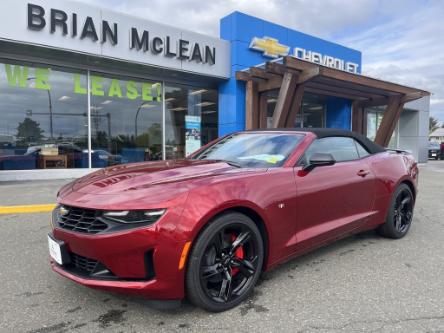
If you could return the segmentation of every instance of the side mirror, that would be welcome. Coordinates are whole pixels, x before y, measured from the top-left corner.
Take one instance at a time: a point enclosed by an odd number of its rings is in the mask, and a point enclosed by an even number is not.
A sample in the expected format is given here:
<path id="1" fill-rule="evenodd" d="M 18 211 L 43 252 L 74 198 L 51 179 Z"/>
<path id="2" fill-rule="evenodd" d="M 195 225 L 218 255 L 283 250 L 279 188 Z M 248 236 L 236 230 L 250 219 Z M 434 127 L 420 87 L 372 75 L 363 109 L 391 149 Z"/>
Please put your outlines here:
<path id="1" fill-rule="evenodd" d="M 327 153 L 314 153 L 310 158 L 308 165 L 304 166 L 303 170 L 307 172 L 308 172 L 312 170 L 316 167 L 323 166 L 327 166 L 335 164 L 336 161 L 332 155 Z"/>

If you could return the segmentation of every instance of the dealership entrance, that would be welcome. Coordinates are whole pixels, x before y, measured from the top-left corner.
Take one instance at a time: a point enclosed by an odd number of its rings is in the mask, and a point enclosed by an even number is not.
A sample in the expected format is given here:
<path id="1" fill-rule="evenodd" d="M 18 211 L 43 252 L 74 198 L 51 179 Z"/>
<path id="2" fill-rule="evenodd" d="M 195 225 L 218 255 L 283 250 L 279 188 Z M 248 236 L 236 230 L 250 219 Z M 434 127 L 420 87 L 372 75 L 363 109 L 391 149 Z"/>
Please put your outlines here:
<path id="1" fill-rule="evenodd" d="M 352 130 L 367 135 L 367 117 L 373 114 L 367 109 L 370 107 L 385 106 L 380 112 L 374 112 L 376 119 L 376 127 L 374 141 L 382 146 L 387 147 L 396 128 L 405 104 L 429 95 L 429 92 L 343 71 L 304 61 L 290 56 L 282 57 L 282 61 L 268 62 L 262 65 L 239 71 L 235 74 L 237 79 L 246 82 L 246 129 L 264 128 L 323 127 L 323 104 L 319 102 L 311 105 L 306 101 L 315 94 L 323 96 L 332 96 L 349 100 L 352 106 Z M 270 115 L 269 105 L 269 92 L 278 89 L 277 97 L 272 112 L 271 122 L 263 120 Z M 305 115 L 310 110 L 311 119 Z M 320 111 L 317 115 L 314 111 Z M 321 101 L 319 97 L 315 100 Z"/>

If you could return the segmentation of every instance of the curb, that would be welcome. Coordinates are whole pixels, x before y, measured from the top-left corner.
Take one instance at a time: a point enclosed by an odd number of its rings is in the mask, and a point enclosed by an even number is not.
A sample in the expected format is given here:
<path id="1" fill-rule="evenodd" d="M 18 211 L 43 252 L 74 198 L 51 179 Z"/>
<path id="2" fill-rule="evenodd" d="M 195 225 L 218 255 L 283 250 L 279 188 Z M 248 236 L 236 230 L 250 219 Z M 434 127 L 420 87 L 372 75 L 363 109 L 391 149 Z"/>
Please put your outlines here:
<path id="1" fill-rule="evenodd" d="M 9 206 L 0 206 L 0 214 L 11 214 L 28 213 L 49 212 L 53 210 L 56 205 L 54 204 L 40 204 L 38 205 L 31 205 Z"/>

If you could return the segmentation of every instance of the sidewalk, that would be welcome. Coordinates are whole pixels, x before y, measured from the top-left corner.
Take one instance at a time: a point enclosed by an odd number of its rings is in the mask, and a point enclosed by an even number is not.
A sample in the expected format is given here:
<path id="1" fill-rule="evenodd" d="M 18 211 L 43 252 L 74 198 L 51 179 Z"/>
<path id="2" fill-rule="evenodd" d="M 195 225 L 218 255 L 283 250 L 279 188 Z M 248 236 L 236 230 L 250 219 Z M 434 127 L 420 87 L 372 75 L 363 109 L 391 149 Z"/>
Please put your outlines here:
<path id="1" fill-rule="evenodd" d="M 0 206 L 36 205 L 55 204 L 57 192 L 63 185 L 72 181 L 74 179 L 65 179 L 61 180 L 44 180 L 24 181 L 4 182 L 0 182 Z M 420 180 L 422 170 L 444 173 L 444 161 L 435 161 L 431 160 L 427 163 L 419 165 L 420 173 Z"/>
<path id="2" fill-rule="evenodd" d="M 65 184 L 73 180 L 71 179 L 66 179 L 62 180 L 46 180 L 32 181 L 0 182 L 0 206 L 27 205 L 50 204 L 55 204 L 56 200 L 56 195 L 59 189 Z"/>

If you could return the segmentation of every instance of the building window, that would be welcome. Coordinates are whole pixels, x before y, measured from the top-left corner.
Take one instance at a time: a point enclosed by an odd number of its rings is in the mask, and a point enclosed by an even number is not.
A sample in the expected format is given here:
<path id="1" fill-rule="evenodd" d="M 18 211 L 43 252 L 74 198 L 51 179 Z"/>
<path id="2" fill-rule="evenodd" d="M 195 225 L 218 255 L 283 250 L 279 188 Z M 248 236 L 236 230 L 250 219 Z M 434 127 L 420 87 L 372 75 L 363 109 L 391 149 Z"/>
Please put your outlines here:
<path id="1" fill-rule="evenodd" d="M 385 107 L 372 107 L 366 108 L 367 118 L 367 136 L 370 140 L 374 141 L 376 137 L 377 131 L 382 121 L 384 114 Z M 396 149 L 398 145 L 398 140 L 399 122 L 398 122 L 393 133 L 389 143 L 388 148 Z"/>
<path id="2" fill-rule="evenodd" d="M 88 167 L 87 104 L 86 83 L 86 72 L 67 70 L 45 65 L 34 65 L 23 63 L 0 62 L 0 170 L 48 169 L 53 168 L 83 168 Z"/>
<path id="3" fill-rule="evenodd" d="M 308 93 L 303 96 L 301 111 L 296 115 L 294 126 L 296 128 L 320 128 L 325 127 L 326 102 L 325 97 Z M 268 93 L 267 98 L 267 127 L 270 128 L 272 127 L 272 120 L 278 96 L 278 90 Z"/>
<path id="4" fill-rule="evenodd" d="M 63 168 L 100 168 L 125 163 L 166 159 L 183 158 L 218 137 L 218 94 L 216 90 L 168 84 L 164 90 L 163 83 L 93 72 L 69 70 L 48 65 L 34 65 L 23 63 L 5 62 L 0 63 L 0 170 L 17 170 Z M 88 109 L 88 77 L 89 75 L 90 104 Z M 88 122 L 90 126 L 91 138 L 88 137 Z M 87 149 L 91 141 L 91 152 Z"/>
<path id="5" fill-rule="evenodd" d="M 297 128 L 321 128 L 325 127 L 326 102 L 324 97 L 317 95 L 306 93 L 303 97 L 301 111 L 301 113 L 297 114 L 294 126 Z"/>
<path id="6" fill-rule="evenodd" d="M 118 164 L 162 159 L 162 86 L 161 82 L 142 81 L 124 77 L 110 76 L 98 73 L 90 73 L 91 105 L 91 150 L 92 167 L 97 168 Z"/>
<path id="7" fill-rule="evenodd" d="M 217 138 L 218 132 L 217 128 L 218 124 L 218 95 L 216 90 L 175 85 L 166 84 L 165 89 L 165 143 L 166 159 L 173 159 L 182 158 L 187 156 L 209 142 Z"/>

